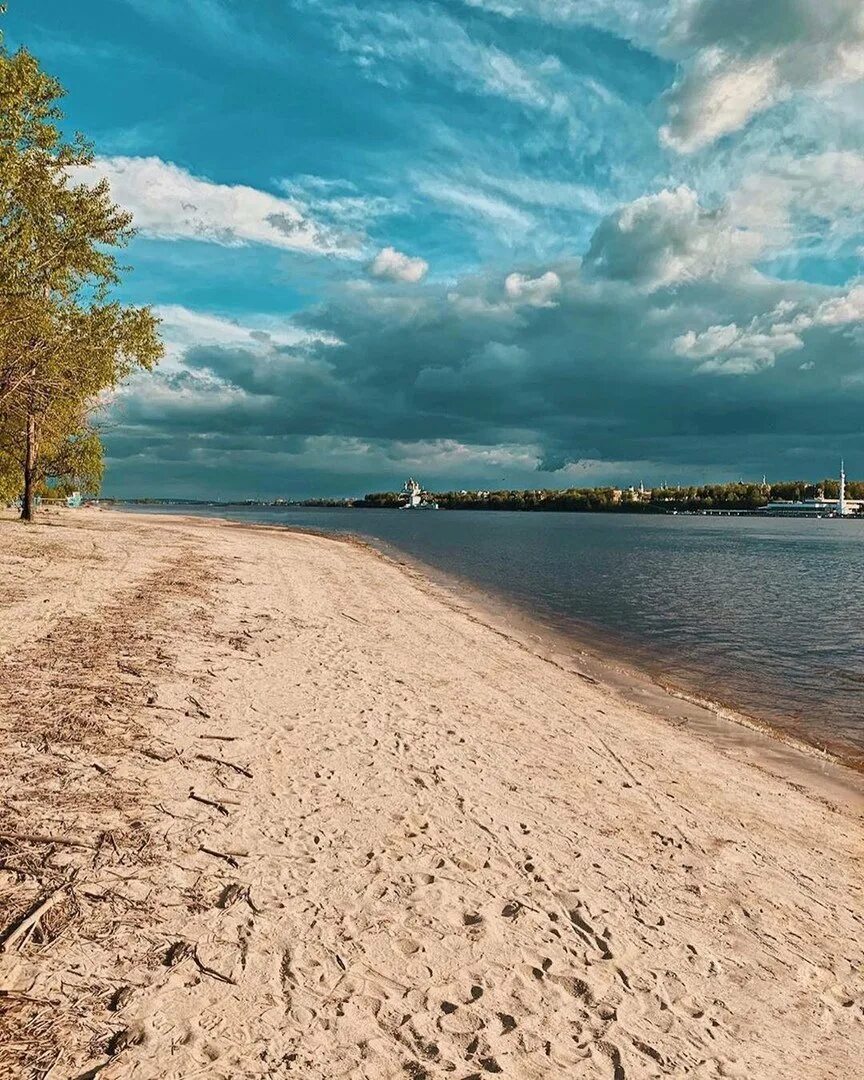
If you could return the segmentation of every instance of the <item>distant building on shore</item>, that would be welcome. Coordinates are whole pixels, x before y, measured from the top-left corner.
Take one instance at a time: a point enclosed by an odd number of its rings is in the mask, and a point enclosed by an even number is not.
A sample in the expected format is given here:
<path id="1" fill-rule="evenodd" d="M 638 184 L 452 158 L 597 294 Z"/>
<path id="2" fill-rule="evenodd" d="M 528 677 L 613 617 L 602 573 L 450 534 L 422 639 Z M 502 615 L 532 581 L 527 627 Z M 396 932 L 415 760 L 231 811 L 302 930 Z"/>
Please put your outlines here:
<path id="1" fill-rule="evenodd" d="M 645 488 L 643 483 L 640 482 L 638 489 L 632 485 L 626 490 L 614 492 L 616 502 L 647 502 L 651 500 L 652 491 Z"/>
<path id="2" fill-rule="evenodd" d="M 821 492 L 814 498 L 797 501 L 791 500 L 779 500 L 770 502 L 756 511 L 757 514 L 769 516 L 804 517 L 846 517 L 861 514 L 864 509 L 864 500 L 854 500 L 846 498 L 846 482 L 845 465 L 841 461 L 841 467 L 838 497 L 834 499 L 825 497 Z"/>
<path id="3" fill-rule="evenodd" d="M 413 478 L 408 478 L 399 496 L 404 500 L 401 505 L 400 509 L 438 509 L 438 503 L 432 499 L 428 493 L 424 492 L 420 484 Z"/>

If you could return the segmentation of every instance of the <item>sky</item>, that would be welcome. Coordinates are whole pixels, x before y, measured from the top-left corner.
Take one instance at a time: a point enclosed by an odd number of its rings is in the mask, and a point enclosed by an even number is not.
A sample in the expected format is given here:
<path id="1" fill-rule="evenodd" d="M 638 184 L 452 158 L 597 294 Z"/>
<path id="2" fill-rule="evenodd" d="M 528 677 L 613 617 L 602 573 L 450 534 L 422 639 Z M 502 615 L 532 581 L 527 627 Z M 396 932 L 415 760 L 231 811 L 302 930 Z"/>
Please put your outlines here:
<path id="1" fill-rule="evenodd" d="M 77 180 L 108 177 L 115 200 L 133 212 L 137 229 L 121 299 L 153 306 L 161 318 L 167 356 L 155 374 L 135 378 L 105 405 L 106 495 L 216 498 L 346 496 L 397 488 L 413 473 L 431 490 L 680 483 L 834 475 L 842 454 L 852 475 L 864 476 L 864 9 L 857 0 L 402 0 L 10 0 L 4 24 L 7 46 L 25 45 L 65 84 L 68 127 L 92 138 L 97 159 Z"/>

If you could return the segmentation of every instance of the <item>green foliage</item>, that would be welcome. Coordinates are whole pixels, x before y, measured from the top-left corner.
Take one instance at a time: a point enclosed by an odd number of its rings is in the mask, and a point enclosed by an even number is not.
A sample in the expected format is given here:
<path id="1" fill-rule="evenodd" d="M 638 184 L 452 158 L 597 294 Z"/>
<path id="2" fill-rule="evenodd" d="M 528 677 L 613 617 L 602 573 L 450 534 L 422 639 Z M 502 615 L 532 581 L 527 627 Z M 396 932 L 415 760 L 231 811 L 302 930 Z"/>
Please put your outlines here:
<path id="1" fill-rule="evenodd" d="M 120 281 L 121 270 L 115 252 L 132 238 L 131 215 L 112 204 L 107 182 L 90 185 L 75 181 L 75 169 L 92 163 L 93 150 L 80 135 L 67 142 L 59 131 L 61 87 L 25 49 L 12 55 L 0 47 L 0 283 L 0 497 L 24 494 L 23 517 L 32 516 L 32 497 L 47 480 L 76 482 L 88 491 L 97 491 L 102 471 L 102 453 L 92 416 L 99 400 L 137 369 L 151 370 L 162 354 L 157 320 L 148 308 L 125 307 L 111 297 L 111 288 Z"/>
<path id="2" fill-rule="evenodd" d="M 404 497 L 394 492 L 369 493 L 363 499 L 354 504 L 359 507 L 376 508 L 397 508 L 402 505 L 404 501 Z"/>
<path id="3" fill-rule="evenodd" d="M 559 490 L 546 489 L 498 491 L 490 492 L 450 492 L 435 496 L 440 508 L 536 511 L 578 511 L 582 512 L 615 511 L 624 508 L 620 496 L 611 488 L 601 488 L 579 489 L 572 488 Z"/>
<path id="4" fill-rule="evenodd" d="M 97 432 L 93 428 L 86 427 L 70 435 L 57 449 L 53 458 L 45 462 L 45 480 L 53 493 L 59 496 L 65 496 L 76 490 L 89 497 L 98 494 L 104 470 L 104 457 L 102 444 Z"/>

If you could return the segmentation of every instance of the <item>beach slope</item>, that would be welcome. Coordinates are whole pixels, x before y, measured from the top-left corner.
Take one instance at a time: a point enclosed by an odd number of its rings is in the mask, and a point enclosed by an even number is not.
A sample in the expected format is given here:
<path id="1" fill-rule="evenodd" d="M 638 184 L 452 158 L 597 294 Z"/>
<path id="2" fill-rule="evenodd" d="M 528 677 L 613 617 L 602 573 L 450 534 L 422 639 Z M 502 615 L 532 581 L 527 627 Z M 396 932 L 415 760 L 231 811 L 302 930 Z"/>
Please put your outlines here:
<path id="1" fill-rule="evenodd" d="M 578 1077 L 623 1080 L 664 1077 L 814 1080 L 858 1076 L 864 1055 L 861 813 L 635 703 L 582 672 L 575 658 L 545 658 L 521 635 L 420 575 L 355 543 L 214 521 L 82 511 L 53 514 L 31 529 L 0 519 L 0 747 L 0 1074 L 11 1077 L 210 1078 Z"/>

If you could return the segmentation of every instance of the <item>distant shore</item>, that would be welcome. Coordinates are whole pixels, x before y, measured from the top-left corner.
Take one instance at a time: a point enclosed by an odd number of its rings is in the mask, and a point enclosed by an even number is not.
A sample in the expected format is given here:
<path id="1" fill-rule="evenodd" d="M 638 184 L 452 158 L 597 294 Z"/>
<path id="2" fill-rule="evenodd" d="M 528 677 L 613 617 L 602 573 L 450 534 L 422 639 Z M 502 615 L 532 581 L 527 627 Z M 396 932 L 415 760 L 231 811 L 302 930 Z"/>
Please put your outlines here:
<path id="1" fill-rule="evenodd" d="M 8 772 L 0 782 L 1 940 L 0 1062 L 10 1076 L 75 1075 L 95 1067 L 105 1077 L 265 1076 L 286 1067 L 315 1078 L 462 1075 L 747 1078 L 852 1076 L 861 1057 L 862 810 L 854 775 L 673 696 L 503 608 L 452 590 L 359 544 L 275 528 L 215 520 L 88 511 L 51 511 L 33 528 L 0 518 L 0 553 L 8 580 L 0 623 L 0 732 Z"/>
<path id="2" fill-rule="evenodd" d="M 792 503 L 776 510 L 763 503 L 742 506 L 737 500 L 716 505 L 702 505 L 699 500 L 678 500 L 671 498 L 660 501 L 633 499 L 593 499 L 594 492 L 592 488 L 591 497 L 568 499 L 563 491 L 559 497 L 531 503 L 519 498 L 461 500 L 452 498 L 450 493 L 434 496 L 436 509 L 442 511 L 569 513 L 648 515 L 775 517 L 812 519 L 838 516 L 834 506 L 819 506 L 814 498 L 798 506 Z M 259 501 L 255 500 L 226 501 L 167 499 L 104 499 L 105 506 L 115 505 L 121 508 L 135 506 L 144 508 L 161 506 L 184 507 L 219 507 L 227 509 L 307 509 L 400 510 L 405 508 L 398 500 L 398 493 L 391 493 L 386 497 L 333 500 L 324 499 Z M 864 503 L 856 501 L 854 510 L 843 515 L 846 521 L 864 521 Z M 608 496 L 609 489 L 597 489 Z"/>

